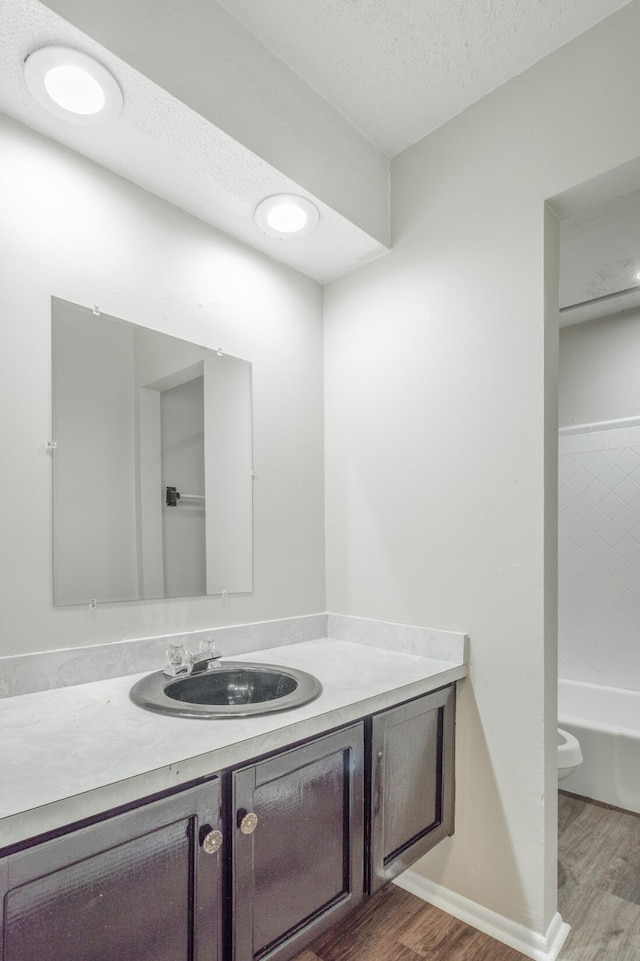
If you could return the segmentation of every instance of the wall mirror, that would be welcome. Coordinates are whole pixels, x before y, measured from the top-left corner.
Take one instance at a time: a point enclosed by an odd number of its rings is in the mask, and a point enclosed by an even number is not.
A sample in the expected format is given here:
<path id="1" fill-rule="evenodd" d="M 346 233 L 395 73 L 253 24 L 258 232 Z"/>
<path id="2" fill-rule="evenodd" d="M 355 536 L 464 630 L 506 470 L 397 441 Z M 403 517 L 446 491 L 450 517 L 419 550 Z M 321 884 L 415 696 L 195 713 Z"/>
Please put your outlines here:
<path id="1" fill-rule="evenodd" d="M 54 606 L 252 591 L 252 394 L 251 363 L 52 297 L 53 579 Z"/>

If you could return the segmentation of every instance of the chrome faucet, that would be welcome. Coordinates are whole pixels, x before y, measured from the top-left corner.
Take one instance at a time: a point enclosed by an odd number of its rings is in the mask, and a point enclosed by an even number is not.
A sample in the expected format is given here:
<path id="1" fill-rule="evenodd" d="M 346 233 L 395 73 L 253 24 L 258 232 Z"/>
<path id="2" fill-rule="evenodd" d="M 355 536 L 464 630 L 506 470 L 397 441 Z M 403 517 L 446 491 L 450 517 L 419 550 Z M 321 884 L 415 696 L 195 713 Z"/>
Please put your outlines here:
<path id="1" fill-rule="evenodd" d="M 167 663 L 162 671 L 166 676 L 173 677 L 184 675 L 193 675 L 217 668 L 222 656 L 215 643 L 209 638 L 204 638 L 200 641 L 197 653 L 188 653 L 183 643 L 172 643 L 167 650 Z"/>
<path id="2" fill-rule="evenodd" d="M 206 671 L 215 669 L 220 666 L 221 653 L 216 649 L 214 647 L 214 652 L 204 656 L 200 655 L 194 655 L 198 659 L 192 661 L 190 672 L 192 675 Z"/>

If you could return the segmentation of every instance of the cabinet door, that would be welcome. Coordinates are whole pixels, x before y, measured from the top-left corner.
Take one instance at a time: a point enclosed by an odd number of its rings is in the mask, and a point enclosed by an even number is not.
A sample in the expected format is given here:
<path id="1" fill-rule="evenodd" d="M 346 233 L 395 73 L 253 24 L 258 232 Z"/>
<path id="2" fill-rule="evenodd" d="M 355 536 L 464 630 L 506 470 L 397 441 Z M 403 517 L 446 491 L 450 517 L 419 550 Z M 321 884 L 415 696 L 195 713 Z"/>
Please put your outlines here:
<path id="1" fill-rule="evenodd" d="M 0 935 L 1 961 L 214 961 L 218 958 L 220 853 L 206 854 L 202 844 L 207 833 L 219 827 L 220 808 L 219 783 L 217 779 L 33 847 L 0 861 L 0 895 L 4 895 Z"/>
<path id="2" fill-rule="evenodd" d="M 367 890 L 372 893 L 409 866 L 446 836 L 453 833 L 454 803 L 454 752 L 455 686 L 451 686 L 373 716 L 371 720 L 370 761 L 371 781 L 369 818 L 370 824 Z"/>
<path id="3" fill-rule="evenodd" d="M 233 773 L 233 812 L 236 823 L 233 845 L 232 887 L 233 891 L 233 961 L 283 960 L 299 953 L 307 942 L 352 910 L 363 899 L 363 728 L 360 723 Z"/>

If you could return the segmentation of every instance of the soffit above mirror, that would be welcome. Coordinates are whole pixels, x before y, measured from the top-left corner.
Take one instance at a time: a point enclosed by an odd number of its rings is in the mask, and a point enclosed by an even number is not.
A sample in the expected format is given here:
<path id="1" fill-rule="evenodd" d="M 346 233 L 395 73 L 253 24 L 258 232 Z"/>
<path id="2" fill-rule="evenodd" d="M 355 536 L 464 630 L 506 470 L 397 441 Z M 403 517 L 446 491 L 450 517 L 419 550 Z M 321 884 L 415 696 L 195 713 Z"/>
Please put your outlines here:
<path id="1" fill-rule="evenodd" d="M 276 84 L 283 98 L 289 98 L 290 114 L 281 109 L 280 126 L 271 130 L 265 113 L 259 125 L 254 114 L 260 105 L 248 104 L 244 131 L 237 123 L 238 139 L 207 117 L 208 103 L 190 104 L 178 84 L 173 94 L 153 80 L 131 64 L 137 57 L 135 50 L 126 51 L 128 62 L 36 0 L 0 0 L 3 29 L 0 35 L 0 109 L 8 115 L 278 261 L 324 284 L 385 253 L 388 228 L 388 161 L 302 81 L 296 88 L 293 74 L 264 49 L 264 55 L 272 60 L 262 66 L 273 87 L 264 94 L 274 97 Z M 105 127 L 80 128 L 51 115 L 31 97 L 24 82 L 23 61 L 33 51 L 46 44 L 69 45 L 95 57 L 111 71 L 124 93 L 124 110 Z M 321 214 L 317 229 L 303 237 L 282 239 L 263 233 L 254 221 L 254 210 L 265 197 L 281 193 L 297 194 L 311 199 Z M 95 24 L 94 34 L 122 20 L 120 31 L 129 36 L 140 36 L 109 6 L 104 24 Z M 243 101 L 236 83 L 225 86 L 224 96 L 239 118 Z M 306 116 L 316 142 L 294 151 L 290 145 L 303 143 L 296 130 Z M 179 77 L 175 67 L 176 49 L 156 58 Z M 259 131 L 247 147 L 249 120 L 253 129 L 263 126 L 262 142 Z M 94 5 L 80 4 L 78 18 L 82 12 L 100 15 Z M 216 16 L 234 20 L 212 3 Z M 226 56 L 236 53 L 241 36 Z M 219 119 L 231 127 L 231 115 Z M 278 76 L 274 62 L 287 76 Z M 149 74 L 155 71 L 154 63 L 148 63 Z M 275 145 L 270 153 L 262 143 Z"/>

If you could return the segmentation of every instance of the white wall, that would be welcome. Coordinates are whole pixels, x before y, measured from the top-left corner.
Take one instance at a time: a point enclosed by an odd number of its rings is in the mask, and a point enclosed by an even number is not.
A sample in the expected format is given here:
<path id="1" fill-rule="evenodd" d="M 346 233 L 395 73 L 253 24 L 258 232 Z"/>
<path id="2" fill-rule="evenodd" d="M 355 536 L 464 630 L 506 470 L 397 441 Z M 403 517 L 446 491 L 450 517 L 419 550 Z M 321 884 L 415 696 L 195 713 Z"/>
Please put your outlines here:
<path id="1" fill-rule="evenodd" d="M 597 320 L 564 328 L 560 332 L 559 407 L 559 427 L 640 416 L 640 378 L 637 373 L 640 356 L 640 309 L 634 309 Z"/>
<path id="2" fill-rule="evenodd" d="M 552 583 L 555 572 L 554 497 L 545 515 L 545 462 L 555 470 L 554 299 L 547 288 L 548 331 L 545 345 L 545 200 L 640 154 L 640 133 L 632 91 L 640 85 L 640 59 L 637 55 L 640 5 L 635 2 L 485 99 L 397 158 L 392 167 L 393 250 L 387 257 L 334 283 L 325 291 L 327 567 L 328 608 L 336 612 L 462 629 L 471 633 L 471 681 L 463 686 L 458 705 L 457 833 L 420 863 L 419 872 L 446 888 L 536 932 L 546 931 L 555 910 L 555 696 L 556 648 Z M 558 228 L 547 218 L 548 243 L 555 243 Z"/>
<path id="3" fill-rule="evenodd" d="M 315 612 L 325 609 L 323 520 L 321 291 L 315 283 L 255 253 L 135 187 L 5 118 L 0 118 L 0 317 L 2 514 L 0 653 L 6 654 L 47 649 Z M 254 413 L 254 592 L 247 595 L 154 601 L 52 609 L 51 462 L 45 446 L 51 435 L 50 366 L 50 296 L 85 305 L 98 304 L 103 311 L 252 361 Z"/>

